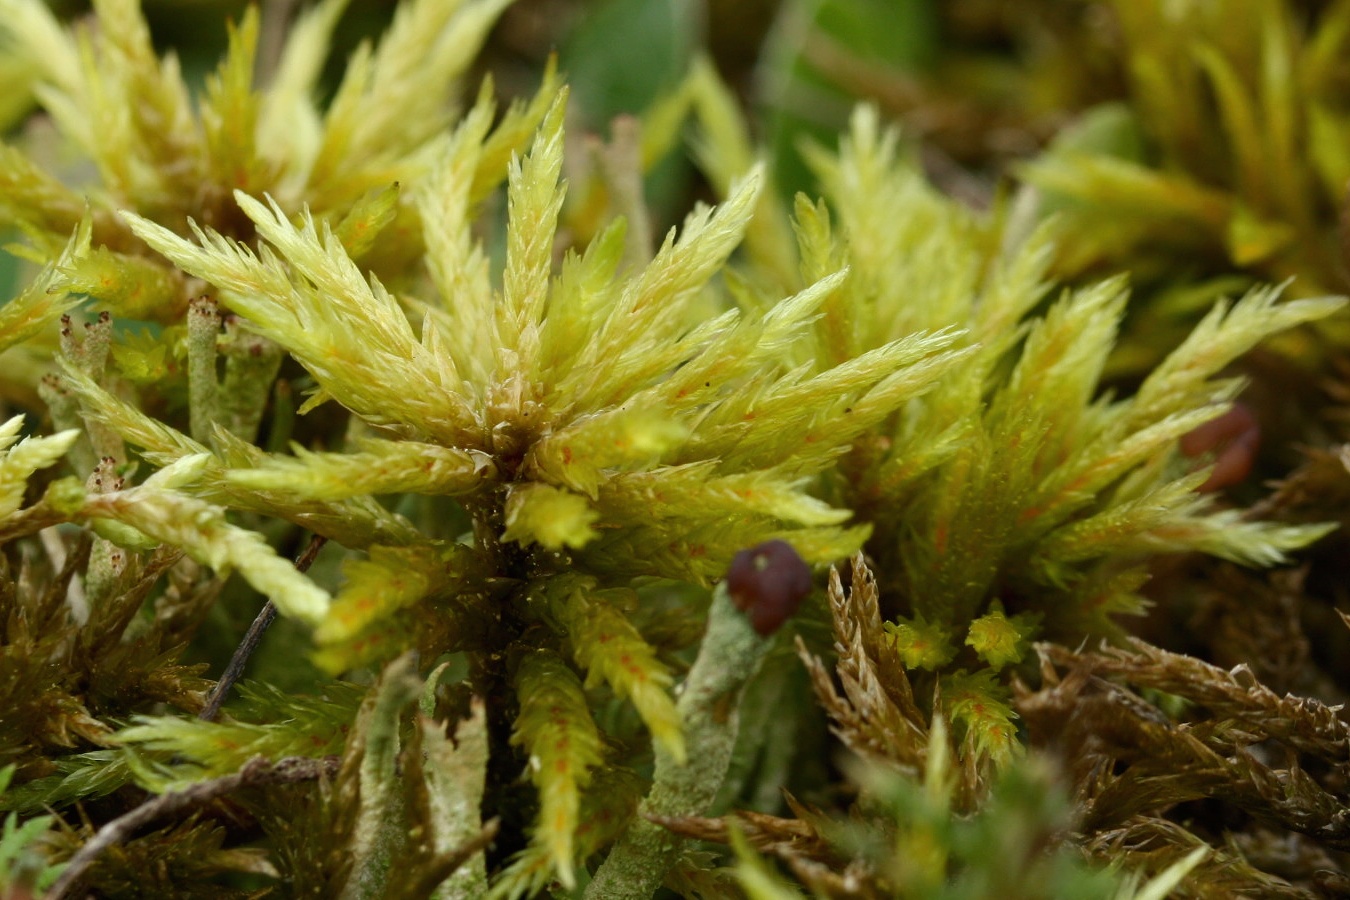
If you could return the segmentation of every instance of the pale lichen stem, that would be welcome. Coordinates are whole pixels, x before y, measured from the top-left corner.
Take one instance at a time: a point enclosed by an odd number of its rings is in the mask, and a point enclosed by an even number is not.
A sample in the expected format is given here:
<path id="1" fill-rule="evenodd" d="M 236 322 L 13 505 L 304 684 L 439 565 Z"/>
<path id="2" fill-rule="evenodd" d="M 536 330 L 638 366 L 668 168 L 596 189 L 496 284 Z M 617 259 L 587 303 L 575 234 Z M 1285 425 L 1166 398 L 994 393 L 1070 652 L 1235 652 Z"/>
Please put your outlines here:
<path id="1" fill-rule="evenodd" d="M 220 330 L 220 315 L 216 302 L 208 296 L 202 296 L 190 300 L 187 316 L 188 377 L 190 432 L 193 439 L 204 444 L 209 442 L 212 427 L 218 419 L 217 340 Z"/>
<path id="2" fill-rule="evenodd" d="M 682 766 L 658 743 L 656 747 L 654 785 L 640 807 L 638 816 L 620 838 L 585 891 L 585 900 L 635 900 L 652 896 L 677 860 L 685 840 L 645 817 L 699 816 L 707 813 L 727 772 L 738 731 L 738 709 L 745 684 L 753 676 L 774 639 L 757 634 L 749 619 L 733 603 L 725 581 L 715 589 L 705 639 L 677 702 L 686 745 L 697 749 Z"/>

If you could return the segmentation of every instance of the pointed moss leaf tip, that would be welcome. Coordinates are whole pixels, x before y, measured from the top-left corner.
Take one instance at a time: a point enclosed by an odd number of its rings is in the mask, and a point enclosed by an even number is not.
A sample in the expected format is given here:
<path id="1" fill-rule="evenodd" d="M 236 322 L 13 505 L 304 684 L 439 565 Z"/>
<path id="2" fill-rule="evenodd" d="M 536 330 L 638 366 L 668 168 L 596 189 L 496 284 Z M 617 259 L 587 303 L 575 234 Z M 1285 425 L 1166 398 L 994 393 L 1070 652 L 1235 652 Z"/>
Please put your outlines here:
<path id="1" fill-rule="evenodd" d="M 89 249 L 92 232 L 91 220 L 86 213 L 78 222 L 55 261 L 48 261 L 40 273 L 19 295 L 0 304 L 0 351 L 34 337 L 59 320 L 61 316 L 78 306 L 82 299 L 61 289 L 61 269 L 71 264 Z M 13 162 L 0 145 L 0 167 Z"/>
<path id="2" fill-rule="evenodd" d="M 953 645 L 951 629 L 936 621 L 930 622 L 920 615 L 912 619 L 902 618 L 894 622 L 885 622 L 883 626 L 890 641 L 900 655 L 902 661 L 907 668 L 935 670 L 945 665 L 953 659 L 957 648 Z"/>
<path id="3" fill-rule="evenodd" d="M 584 417 L 537 442 L 530 452 L 530 463 L 545 479 L 558 481 L 594 499 L 598 496 L 601 482 L 612 478 L 619 471 L 649 468 L 682 444 L 690 434 L 689 428 L 672 417 L 668 411 L 643 408 L 619 409 Z"/>
<path id="4" fill-rule="evenodd" d="M 592 770 L 603 763 L 601 737 L 589 710 L 580 680 L 557 654 L 542 649 L 526 656 L 520 663 L 515 682 L 521 708 L 510 740 L 513 745 L 523 746 L 529 754 L 529 777 L 540 793 L 540 809 L 532 842 L 547 849 L 559 881 L 569 888 L 575 885 L 574 843 L 581 805 L 581 793 L 592 779 Z"/>
<path id="5" fill-rule="evenodd" d="M 0 426 L 0 520 L 17 511 L 22 503 L 29 477 L 37 471 L 55 464 L 70 450 L 81 432 L 75 430 L 66 430 L 50 436 L 31 436 L 17 440 L 24 423 L 24 415 L 16 415 Z"/>
<path id="6" fill-rule="evenodd" d="M 142 485 L 115 492 L 88 496 L 81 511 L 84 516 L 107 519 L 128 526 L 156 541 L 180 547 L 196 560 L 222 572 L 235 569 L 258 591 L 273 600 L 280 612 L 315 627 L 324 619 L 330 605 L 330 595 L 276 554 L 260 534 L 229 524 L 224 509 L 177 492 L 174 487 L 197 480 L 211 461 L 210 454 L 193 454 L 156 473 Z"/>
<path id="7" fill-rule="evenodd" d="M 7 451 L 19 437 L 22 431 L 25 417 L 21 414 L 12 417 L 0 425 L 0 451 Z"/>
<path id="8" fill-rule="evenodd" d="M 961 758 L 972 760 L 990 760 L 998 769 L 1007 766 L 1023 752 L 1014 722 L 1017 717 L 1010 704 L 1008 690 L 999 683 L 995 671 L 985 668 L 968 673 L 963 669 L 940 679 L 942 708 L 950 721 L 963 727 Z"/>
<path id="9" fill-rule="evenodd" d="M 502 536 L 503 540 L 519 542 L 525 546 L 535 542 L 548 549 L 557 550 L 567 547 L 579 549 L 598 536 L 598 532 L 592 527 L 600 515 L 584 496 L 546 484 L 533 483 L 516 486 L 512 490 L 506 505 L 506 528 Z"/>
<path id="10" fill-rule="evenodd" d="M 369 439 L 360 443 L 358 452 L 334 453 L 315 452 L 298 445 L 292 446 L 294 457 L 268 456 L 259 468 L 230 470 L 226 477 L 231 483 L 255 490 L 278 491 L 312 499 L 333 501 L 369 494 L 416 493 L 454 495 L 472 492 L 486 483 L 496 474 L 496 467 L 488 454 L 413 441 L 394 441 Z"/>
<path id="11" fill-rule="evenodd" d="M 749 900 L 800 900 L 804 895 L 785 884 L 754 848 L 741 829 L 732 824 L 728 830 L 728 839 L 737 861 L 734 872 L 738 885 Z"/>
<path id="12" fill-rule="evenodd" d="M 597 466 L 611 466 L 641 464 L 650 464 L 677 447 L 689 436 L 689 427 L 671 418 L 670 414 L 664 410 L 644 409 L 633 412 L 618 418 L 609 448 L 597 448 Z"/>
<path id="13" fill-rule="evenodd" d="M 397 216 L 401 185 L 397 183 L 371 191 L 351 208 L 334 229 L 334 235 L 352 259 L 360 259 L 373 245 L 384 229 L 394 221 Z"/>
<path id="14" fill-rule="evenodd" d="M 427 571 L 426 548 L 417 548 L 418 553 L 407 548 L 373 547 L 367 560 L 349 560 L 343 567 L 344 583 L 324 620 L 315 631 L 315 642 L 321 645 L 329 645 L 352 638 L 373 622 L 415 602 L 425 596 L 431 582 Z"/>
<path id="15" fill-rule="evenodd" d="M 496 333 L 498 352 L 520 351 L 526 358 L 526 366 L 534 362 L 537 333 L 548 299 L 554 241 L 566 186 L 559 181 L 563 159 L 563 121 L 568 91 L 560 91 L 542 122 L 528 156 L 511 164 L 508 186 L 508 213 L 510 224 L 502 286 L 502 302 L 497 306 Z"/>
<path id="16" fill-rule="evenodd" d="M 150 490 L 172 491 L 194 483 L 200 479 L 213 462 L 213 455 L 207 452 L 187 454 L 148 476 L 141 487 Z"/>
<path id="17" fill-rule="evenodd" d="M 181 268 L 220 287 L 222 305 L 248 318 L 257 330 L 291 353 L 309 369 L 325 393 L 372 422 L 394 424 L 455 443 L 476 418 L 459 392 L 452 364 L 432 355 L 431 349 L 419 339 L 397 299 L 374 276 L 366 277 L 325 223 L 320 226 L 309 212 L 302 213 L 296 226 L 273 198 L 264 203 L 237 191 L 234 199 L 268 245 L 257 252 L 212 230 L 194 227 L 195 244 L 139 216 L 123 214 L 135 233 Z"/>
<path id="18" fill-rule="evenodd" d="M 102 246 L 82 254 L 60 269 L 59 288 L 71 293 L 87 295 L 112 311 L 118 319 L 154 320 L 169 323 L 178 318 L 184 309 L 184 286 L 181 274 L 169 267 L 142 257 L 114 252 Z"/>
<path id="19" fill-rule="evenodd" d="M 1005 614 L 1000 602 L 994 601 L 989 612 L 971 622 L 965 642 L 987 663 L 996 670 L 1021 661 L 1029 647 L 1029 639 L 1034 633 L 1039 616 L 1032 614 L 1020 614 L 1009 618 Z"/>
<path id="20" fill-rule="evenodd" d="M 681 765 L 686 761 L 686 750 L 679 717 L 671 691 L 673 677 L 668 667 L 658 659 L 656 652 L 611 599 L 622 599 L 626 592 L 577 589 L 568 592 L 562 602 L 555 604 L 556 613 L 568 634 L 575 660 L 587 673 L 585 687 L 590 688 L 604 681 L 618 695 L 631 701 L 654 739 Z"/>
<path id="21" fill-rule="evenodd" d="M 65 863 L 54 865 L 50 862 L 51 830 L 58 819 L 56 815 L 35 816 L 22 821 L 17 812 L 10 812 L 0 827 L 0 894 L 8 898 L 33 897 L 30 887 L 42 892 L 51 887 L 66 867 Z M 3 803 L 16 767 L 13 762 L 0 769 L 0 803 Z"/>
<path id="22" fill-rule="evenodd" d="M 274 760 L 289 756 L 318 756 L 340 753 L 363 693 L 357 686 L 345 683 L 328 684 L 321 695 L 292 694 L 262 683 L 244 683 L 240 687 L 242 702 L 229 706 L 230 716 L 221 722 L 167 715 L 139 715 L 114 735 L 113 744 L 132 751 L 148 764 L 137 776 L 142 786 L 158 791 L 172 789 L 172 783 L 189 783 L 204 776 L 220 776 L 236 772 L 252 758 L 263 756 Z"/>

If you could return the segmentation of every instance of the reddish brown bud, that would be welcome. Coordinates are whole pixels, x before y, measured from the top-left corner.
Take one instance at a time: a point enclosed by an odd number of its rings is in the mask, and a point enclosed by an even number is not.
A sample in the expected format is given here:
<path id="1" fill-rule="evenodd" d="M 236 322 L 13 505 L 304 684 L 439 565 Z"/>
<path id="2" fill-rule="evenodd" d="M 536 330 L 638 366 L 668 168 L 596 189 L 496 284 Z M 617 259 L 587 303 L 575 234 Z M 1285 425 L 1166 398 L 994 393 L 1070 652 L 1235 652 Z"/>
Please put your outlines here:
<path id="1" fill-rule="evenodd" d="M 1202 493 L 1217 491 L 1245 480 L 1254 464 L 1261 437 L 1260 426 L 1251 410 L 1241 403 L 1235 403 L 1227 413 L 1201 425 L 1180 438 L 1180 451 L 1190 458 L 1212 451 L 1215 455 L 1214 465 L 1209 478 L 1197 490 Z"/>
<path id="2" fill-rule="evenodd" d="M 763 637 L 773 633 L 797 610 L 812 588 L 812 576 L 810 568 L 787 542 L 775 539 L 735 554 L 725 578 L 730 597 L 735 606 L 746 613 L 755 631 Z"/>

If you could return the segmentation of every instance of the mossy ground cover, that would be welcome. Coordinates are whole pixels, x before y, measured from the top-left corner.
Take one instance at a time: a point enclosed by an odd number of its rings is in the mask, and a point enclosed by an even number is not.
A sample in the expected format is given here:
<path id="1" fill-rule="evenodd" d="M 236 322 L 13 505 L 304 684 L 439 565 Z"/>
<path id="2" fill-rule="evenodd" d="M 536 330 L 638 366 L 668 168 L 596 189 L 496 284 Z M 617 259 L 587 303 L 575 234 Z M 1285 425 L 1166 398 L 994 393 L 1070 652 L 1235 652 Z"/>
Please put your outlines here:
<path id="1" fill-rule="evenodd" d="M 0 888 L 8 897 L 1125 897 L 1343 896 L 1349 847 L 1343 522 L 1349 517 L 1344 246 L 1350 5 L 1244 0 L 1219 15 L 1204 3 L 1040 2 L 998 12 L 983 2 L 693 5 L 404 0 L 384 22 L 341 0 L 242 8 L 220 18 L 221 50 L 171 44 L 163 10 L 112 0 L 63 19 L 37 0 L 1 0 L 0 212 L 16 265 L 0 321 Z M 169 15 L 215 29 L 214 12 Z"/>

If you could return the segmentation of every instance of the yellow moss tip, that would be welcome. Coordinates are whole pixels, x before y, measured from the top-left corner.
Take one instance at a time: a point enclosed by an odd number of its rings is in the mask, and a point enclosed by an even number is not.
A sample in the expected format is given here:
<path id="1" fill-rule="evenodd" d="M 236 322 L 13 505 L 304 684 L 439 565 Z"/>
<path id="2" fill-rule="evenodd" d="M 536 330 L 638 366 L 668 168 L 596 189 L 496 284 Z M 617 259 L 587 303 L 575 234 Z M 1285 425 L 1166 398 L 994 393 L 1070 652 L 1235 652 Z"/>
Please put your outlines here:
<path id="1" fill-rule="evenodd" d="M 592 526 L 600 514 L 592 508 L 585 497 L 550 485 L 531 484 L 521 486 L 512 492 L 506 507 L 506 527 L 502 539 L 523 544 L 537 543 L 548 549 L 557 550 L 566 547 L 577 549 L 583 547 L 599 534 Z"/>

